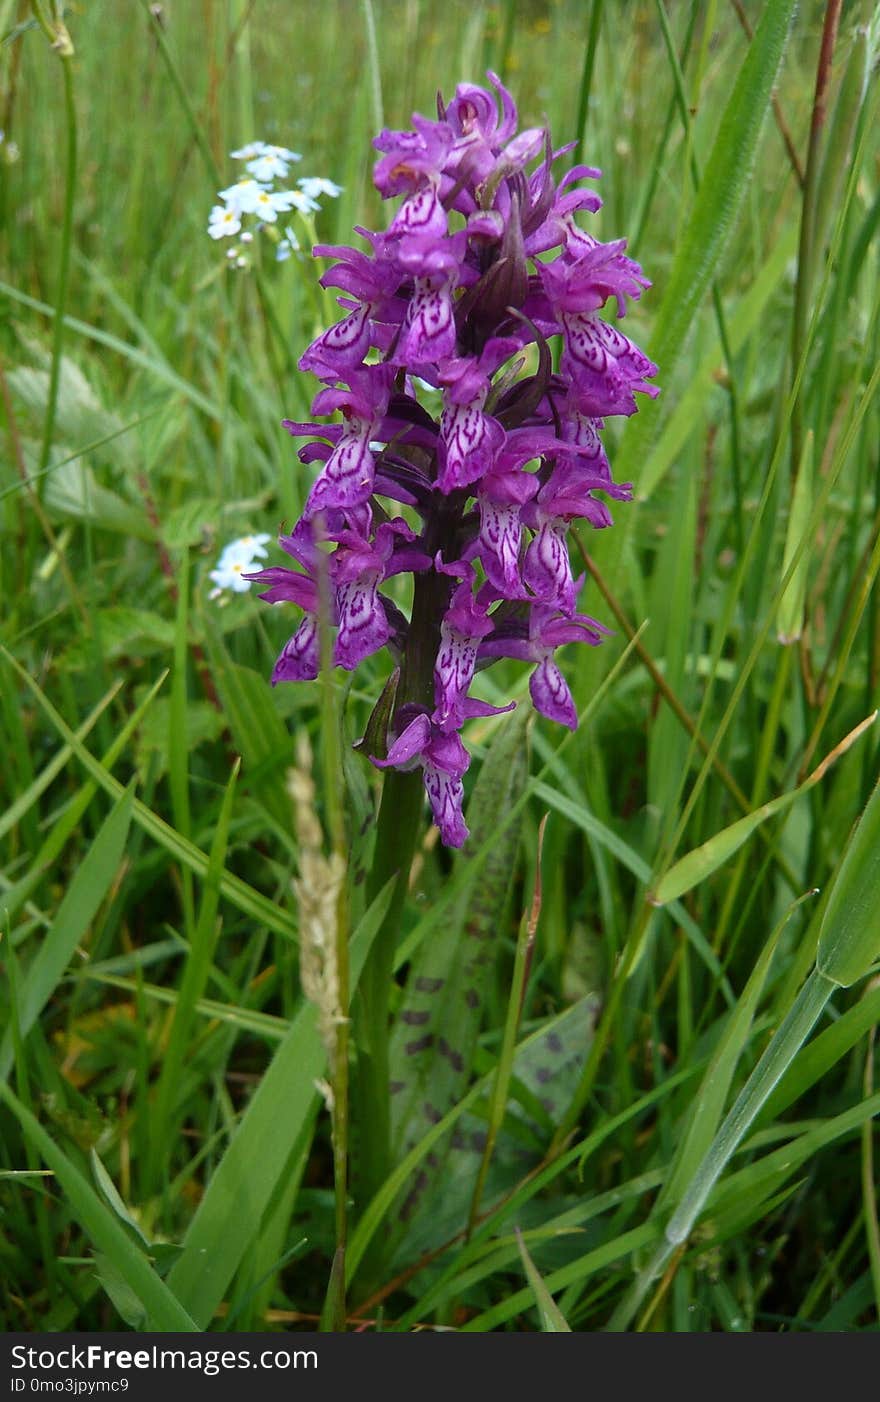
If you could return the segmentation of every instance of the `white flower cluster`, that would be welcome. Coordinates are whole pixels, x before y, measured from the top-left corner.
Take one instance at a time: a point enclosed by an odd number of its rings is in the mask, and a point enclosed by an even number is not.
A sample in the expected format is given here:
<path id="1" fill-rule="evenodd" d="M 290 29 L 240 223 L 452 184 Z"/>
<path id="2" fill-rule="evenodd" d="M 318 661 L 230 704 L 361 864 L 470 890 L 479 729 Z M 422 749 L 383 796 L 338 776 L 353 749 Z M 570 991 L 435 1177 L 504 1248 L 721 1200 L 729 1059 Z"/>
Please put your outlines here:
<path id="1" fill-rule="evenodd" d="M 274 188 L 274 181 L 286 179 L 291 164 L 301 160 L 301 155 L 284 147 L 255 141 L 231 153 L 232 158 L 245 163 L 245 176 L 217 195 L 223 203 L 213 206 L 209 217 L 208 232 L 214 240 L 240 235 L 238 244 L 227 251 L 227 258 L 235 267 L 248 267 L 249 259 L 243 245 L 251 243 L 255 232 L 265 228 L 272 229 L 276 260 L 283 261 L 299 250 L 300 245 L 294 229 L 289 225 L 282 232 L 278 226 L 279 216 L 294 211 L 307 218 L 320 209 L 319 196 L 338 197 L 342 189 L 332 181 L 319 177 L 305 177 L 297 180 L 297 189 Z M 255 220 L 253 229 L 242 227 L 249 216 Z"/>
<path id="2" fill-rule="evenodd" d="M 242 594 L 251 588 L 251 582 L 242 576 L 259 568 L 257 562 L 267 558 L 268 552 L 265 547 L 271 537 L 263 533 L 255 535 L 248 535 L 230 542 L 222 551 L 216 567 L 208 573 L 215 586 L 210 594 L 210 599 L 217 599 L 229 591 Z"/>

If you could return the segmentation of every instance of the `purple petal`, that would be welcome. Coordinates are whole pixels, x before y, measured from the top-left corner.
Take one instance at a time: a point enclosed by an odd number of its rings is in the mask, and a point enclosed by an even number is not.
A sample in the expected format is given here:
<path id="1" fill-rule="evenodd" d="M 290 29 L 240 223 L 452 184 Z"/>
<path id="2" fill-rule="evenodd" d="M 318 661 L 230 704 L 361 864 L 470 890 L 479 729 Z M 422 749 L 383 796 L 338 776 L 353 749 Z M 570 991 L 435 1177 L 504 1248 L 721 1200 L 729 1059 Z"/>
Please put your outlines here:
<path id="1" fill-rule="evenodd" d="M 460 848 L 469 836 L 469 831 L 462 817 L 463 787 L 461 780 L 426 763 L 424 770 L 424 784 L 435 822 L 440 831 L 442 842 L 449 847 Z"/>
<path id="2" fill-rule="evenodd" d="M 453 354 L 456 335 L 452 302 L 448 287 L 433 288 L 427 279 L 416 278 L 414 291 L 409 304 L 403 330 L 394 360 L 396 365 L 416 365 L 426 362 L 435 362 Z"/>
<path id="3" fill-rule="evenodd" d="M 361 365 L 370 347 L 370 305 L 364 303 L 317 338 L 300 358 L 299 367 L 302 371 L 312 371 L 320 376 L 325 375 L 328 369 L 344 371 Z"/>
<path id="4" fill-rule="evenodd" d="M 415 717 L 391 746 L 384 761 L 371 758 L 373 764 L 380 768 L 391 767 L 411 767 L 411 762 L 422 755 L 430 741 L 431 733 L 431 721 L 425 713 Z"/>
<path id="5" fill-rule="evenodd" d="M 307 501 L 306 512 L 309 517 L 328 507 L 350 508 L 363 504 L 372 495 L 375 471 L 375 461 L 369 446 L 371 425 L 361 420 L 353 420 L 345 426 L 340 440 L 314 484 Z"/>
<path id="6" fill-rule="evenodd" d="M 319 669 L 319 647 L 317 619 L 313 614 L 306 614 L 296 632 L 285 645 L 278 657 L 271 678 L 271 684 L 274 686 L 283 681 L 311 681 L 317 677 Z"/>
<path id="7" fill-rule="evenodd" d="M 441 641 L 434 669 L 435 715 L 437 723 L 442 727 L 451 723 L 459 726 L 464 720 L 461 704 L 472 681 L 476 664 L 478 640 L 461 634 L 450 628 L 445 623 L 441 629 Z"/>
<path id="8" fill-rule="evenodd" d="M 523 597 L 523 589 L 519 574 L 519 554 L 522 531 L 518 506 L 499 503 L 482 496 L 480 502 L 480 555 L 486 575 L 502 597 L 513 599 Z"/>
<path id="9" fill-rule="evenodd" d="M 567 684 L 552 656 L 548 655 L 535 669 L 530 679 L 529 686 L 531 697 L 536 710 L 548 718 L 561 724 L 572 730 L 577 729 L 577 714 L 571 694 Z"/>
<path id="10" fill-rule="evenodd" d="M 523 566 L 523 581 L 539 599 L 554 603 L 564 612 L 570 613 L 574 607 L 574 588 L 566 540 L 567 524 L 559 518 L 551 518 L 544 521 L 527 549 Z"/>
<path id="11" fill-rule="evenodd" d="M 364 583 L 352 581 L 337 588 L 336 599 L 339 621 L 339 631 L 336 642 L 334 658 L 336 664 L 352 671 L 360 662 L 380 649 L 389 639 L 391 632 L 378 592 L 376 579 Z"/>
<path id="12" fill-rule="evenodd" d="M 317 609 L 318 591 L 314 581 L 306 576 L 280 566 L 276 566 L 259 572 L 244 574 L 243 577 L 254 582 L 268 584 L 270 587 L 258 596 L 269 603 L 286 602 L 293 602 L 305 610 L 313 612 Z"/>
<path id="13" fill-rule="evenodd" d="M 491 470 L 497 453 L 505 440 L 504 430 L 497 420 L 483 413 L 481 407 L 475 404 L 458 405 L 452 404 L 444 410 L 441 419 L 441 437 L 445 447 L 445 457 L 438 479 L 438 487 L 445 494 L 474 482 Z"/>

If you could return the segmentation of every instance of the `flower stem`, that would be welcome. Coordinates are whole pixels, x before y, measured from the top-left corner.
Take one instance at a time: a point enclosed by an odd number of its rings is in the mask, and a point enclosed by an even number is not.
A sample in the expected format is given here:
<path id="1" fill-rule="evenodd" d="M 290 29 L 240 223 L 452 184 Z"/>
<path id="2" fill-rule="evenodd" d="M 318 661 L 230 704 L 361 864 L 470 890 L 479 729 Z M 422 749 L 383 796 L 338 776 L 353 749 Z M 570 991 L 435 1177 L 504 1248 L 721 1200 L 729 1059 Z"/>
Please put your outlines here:
<path id="1" fill-rule="evenodd" d="M 37 492 L 41 500 L 45 482 L 45 470 L 48 466 L 54 433 L 59 389 L 71 255 L 74 204 L 77 164 L 77 130 L 72 68 L 73 48 L 65 27 L 60 20 L 53 23 L 47 21 L 40 5 L 33 4 L 35 16 L 61 59 L 64 89 L 66 137 L 64 205 L 59 266 L 48 393 L 39 464 Z"/>
<path id="2" fill-rule="evenodd" d="M 373 944 L 359 983 L 360 1024 L 359 1056 L 360 1121 L 359 1198 L 364 1206 L 384 1182 L 390 1167 L 389 1018 L 394 955 L 420 823 L 423 800 L 421 773 L 390 770 L 385 776 L 378 820 L 375 857 L 369 880 L 367 897 L 370 901 L 396 873 L 397 877 L 388 911 Z"/>
<path id="3" fill-rule="evenodd" d="M 385 776 L 378 818 L 374 858 L 367 885 L 367 900 L 371 902 L 396 874 L 396 881 L 388 912 L 376 937 L 361 976 L 358 993 L 361 1013 L 359 1047 L 360 1130 L 360 1204 L 368 1202 L 383 1184 L 391 1168 L 390 1157 L 389 1019 L 394 957 L 414 853 L 421 828 L 423 789 L 421 770 L 403 772 L 391 768 Z M 409 702 L 430 706 L 433 688 L 433 666 L 437 651 L 441 621 L 449 593 L 449 579 L 430 569 L 416 578 L 412 615 L 398 691 L 397 707 Z"/>
<path id="4" fill-rule="evenodd" d="M 816 228 L 819 196 L 819 166 L 827 115 L 828 90 L 842 4 L 842 0 L 827 0 L 816 78 L 803 190 L 798 258 L 798 268 L 792 329 L 792 375 L 796 376 L 806 345 L 807 327 L 817 254 L 817 241 L 822 231 Z M 804 426 L 804 395 L 799 394 L 792 408 L 791 423 L 791 477 L 795 477 L 801 460 Z"/>

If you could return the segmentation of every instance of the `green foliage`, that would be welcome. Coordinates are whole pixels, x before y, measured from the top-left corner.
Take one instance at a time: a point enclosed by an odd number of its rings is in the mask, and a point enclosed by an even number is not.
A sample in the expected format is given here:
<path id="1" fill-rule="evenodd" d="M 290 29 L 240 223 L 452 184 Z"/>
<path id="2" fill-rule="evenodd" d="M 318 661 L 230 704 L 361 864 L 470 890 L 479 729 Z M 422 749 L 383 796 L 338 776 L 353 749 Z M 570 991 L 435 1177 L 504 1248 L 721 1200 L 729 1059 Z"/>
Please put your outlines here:
<path id="1" fill-rule="evenodd" d="M 197 32 L 181 9 L 70 10 L 71 56 L 52 52 L 38 26 L 13 28 L 0 46 L 0 646 L 0 1212 L 0 1317 L 5 1328 L 257 1329 L 316 1326 L 334 1261 L 333 1143 L 316 1009 L 302 998 L 293 878 L 301 875 L 287 775 L 301 734 L 316 752 L 317 818 L 347 843 L 353 989 L 395 894 L 393 880 L 368 880 L 379 776 L 354 749 L 387 676 L 378 660 L 323 687 L 268 687 L 267 677 L 293 617 L 246 594 L 215 600 L 208 574 L 228 540 L 295 521 L 310 480 L 279 420 L 306 415 L 314 384 L 295 370 L 297 355 L 336 311 L 307 253 L 279 264 L 258 240 L 253 272 L 234 272 L 204 230 L 217 188 L 236 174 L 226 152 L 256 136 L 302 151 L 301 168 L 344 185 L 299 241 L 349 242 L 352 224 L 381 227 L 369 146 L 379 111 L 393 128 L 490 66 L 511 85 L 527 126 L 549 119 L 556 144 L 582 137 L 582 159 L 603 168 L 603 209 L 589 227 L 604 239 L 641 231 L 632 252 L 655 283 L 630 316 L 660 365 L 661 398 L 608 437 L 615 479 L 633 481 L 635 503 L 615 505 L 615 530 L 582 537 L 591 573 L 582 606 L 618 631 L 599 648 L 563 655 L 582 723 L 573 737 L 529 716 L 522 667 L 506 662 L 478 677 L 486 701 L 521 700 L 514 718 L 470 725 L 469 846 L 454 858 L 419 828 L 396 959 L 391 1034 L 394 1169 L 368 1202 L 359 1185 L 359 1106 L 353 1093 L 346 1268 L 348 1314 L 394 1329 L 877 1329 L 876 1215 L 871 1180 L 877 1016 L 878 740 L 867 720 L 880 704 L 880 474 L 880 290 L 877 33 L 867 5 L 845 7 L 807 199 L 783 137 L 805 158 L 824 6 L 773 0 L 751 7 L 751 43 L 728 6 L 574 3 L 327 4 L 318 22 L 300 6 L 208 0 Z"/>

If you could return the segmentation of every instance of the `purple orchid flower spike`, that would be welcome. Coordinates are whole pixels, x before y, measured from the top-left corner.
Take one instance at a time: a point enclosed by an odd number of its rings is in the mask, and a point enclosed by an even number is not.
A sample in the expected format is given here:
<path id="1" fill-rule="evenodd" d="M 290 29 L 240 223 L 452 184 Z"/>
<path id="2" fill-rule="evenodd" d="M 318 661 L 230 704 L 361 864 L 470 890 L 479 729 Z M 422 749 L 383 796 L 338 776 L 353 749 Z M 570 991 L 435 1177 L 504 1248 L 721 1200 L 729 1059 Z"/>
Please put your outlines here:
<path id="1" fill-rule="evenodd" d="M 411 131 L 383 130 L 375 140 L 374 184 L 382 197 L 397 201 L 384 232 L 357 229 L 365 249 L 320 245 L 314 254 L 334 261 L 319 281 L 336 290 L 343 317 L 313 340 L 299 362 L 321 382 L 312 413 L 336 422 L 285 423 L 292 435 L 307 439 L 298 457 L 317 468 L 301 523 L 280 542 L 297 566 L 258 571 L 267 602 L 296 604 L 303 617 L 276 661 L 272 682 L 311 680 L 318 672 L 318 610 L 326 596 L 336 665 L 351 671 L 388 653 L 401 666 L 397 694 L 376 709 L 378 768 L 421 771 L 434 819 L 447 846 L 459 847 L 468 836 L 462 810 L 468 755 L 460 733 L 470 719 L 504 711 L 468 694 L 482 670 L 501 657 L 530 663 L 530 698 L 542 716 L 572 729 L 577 721 L 575 704 L 556 657 L 558 647 L 575 642 L 596 646 L 608 630 L 576 608 L 582 581 L 573 579 L 567 542 L 572 520 L 605 529 L 613 523 L 608 501 L 628 502 L 632 487 L 615 483 L 601 438 L 607 418 L 635 413 L 638 395 L 656 396 L 654 363 L 614 324 L 650 285 L 619 239 L 602 243 L 584 224 L 602 203 L 591 184 L 601 173 L 587 164 L 556 173 L 569 147 L 554 148 L 545 128 L 518 129 L 517 107 L 497 75 L 489 73 L 490 88 L 462 82 L 448 104 L 438 98 L 438 119 L 415 115 Z M 412 576 L 410 618 L 401 609 L 409 595 L 390 581 L 401 574 Z"/>

